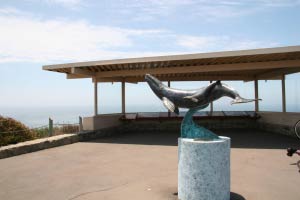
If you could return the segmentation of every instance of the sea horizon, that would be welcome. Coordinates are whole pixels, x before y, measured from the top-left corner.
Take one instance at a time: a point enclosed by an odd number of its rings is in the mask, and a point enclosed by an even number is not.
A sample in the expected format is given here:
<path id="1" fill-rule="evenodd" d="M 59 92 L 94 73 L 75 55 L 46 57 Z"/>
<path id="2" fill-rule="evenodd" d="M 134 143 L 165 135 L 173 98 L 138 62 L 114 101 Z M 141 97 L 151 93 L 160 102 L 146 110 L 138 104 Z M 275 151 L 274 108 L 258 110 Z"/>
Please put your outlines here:
<path id="1" fill-rule="evenodd" d="M 79 116 L 84 117 L 93 116 L 94 114 L 93 106 L 89 105 L 83 106 L 40 106 L 32 107 L 12 106 L 0 107 L 0 115 L 6 117 L 10 117 L 15 119 L 21 122 L 27 126 L 31 128 L 47 125 L 50 118 L 54 120 L 54 123 L 66 123 L 71 124 L 79 122 Z M 126 105 L 126 113 L 135 112 L 167 112 L 163 105 Z M 243 104 L 245 105 L 233 106 L 226 106 L 214 105 L 214 111 L 254 111 L 253 105 L 249 104 Z M 110 106 L 100 106 L 98 109 L 100 114 L 117 113 L 121 113 L 121 106 L 112 105 Z M 265 106 L 261 111 L 281 111 L 281 105 L 270 105 Z M 286 111 L 291 112 L 295 112 L 299 111 L 298 105 L 291 106 L 291 104 Z M 209 106 L 208 108 L 201 111 L 209 111 Z M 187 109 L 179 109 L 183 111 Z"/>

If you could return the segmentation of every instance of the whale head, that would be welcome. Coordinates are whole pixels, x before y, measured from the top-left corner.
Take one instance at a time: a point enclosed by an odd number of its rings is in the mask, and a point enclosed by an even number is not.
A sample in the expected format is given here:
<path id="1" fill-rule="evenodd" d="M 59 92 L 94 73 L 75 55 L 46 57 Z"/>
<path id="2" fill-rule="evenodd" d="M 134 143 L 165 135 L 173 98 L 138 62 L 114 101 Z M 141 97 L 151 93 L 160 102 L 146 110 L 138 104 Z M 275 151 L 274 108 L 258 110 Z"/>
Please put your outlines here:
<path id="1" fill-rule="evenodd" d="M 158 87 L 161 85 L 161 81 L 160 81 L 156 78 L 153 76 L 149 74 L 146 74 L 145 77 L 146 82 L 151 86 Z"/>
<path id="2" fill-rule="evenodd" d="M 145 80 L 156 95 L 160 98 L 162 98 L 162 94 L 161 91 L 163 87 L 163 86 L 162 82 L 158 80 L 158 79 L 153 76 L 149 74 L 146 74 L 145 76 Z"/>

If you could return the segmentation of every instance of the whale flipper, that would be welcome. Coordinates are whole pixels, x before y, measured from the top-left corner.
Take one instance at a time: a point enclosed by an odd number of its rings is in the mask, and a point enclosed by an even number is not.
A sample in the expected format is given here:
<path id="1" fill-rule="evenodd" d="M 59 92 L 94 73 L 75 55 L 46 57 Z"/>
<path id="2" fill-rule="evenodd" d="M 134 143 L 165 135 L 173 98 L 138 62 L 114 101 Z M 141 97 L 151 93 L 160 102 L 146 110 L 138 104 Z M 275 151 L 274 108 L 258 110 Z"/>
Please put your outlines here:
<path id="1" fill-rule="evenodd" d="M 172 112 L 176 112 L 174 113 L 179 114 L 179 110 L 178 107 L 175 106 L 174 103 L 167 98 L 165 97 L 162 98 L 163 104 L 166 108 Z"/>

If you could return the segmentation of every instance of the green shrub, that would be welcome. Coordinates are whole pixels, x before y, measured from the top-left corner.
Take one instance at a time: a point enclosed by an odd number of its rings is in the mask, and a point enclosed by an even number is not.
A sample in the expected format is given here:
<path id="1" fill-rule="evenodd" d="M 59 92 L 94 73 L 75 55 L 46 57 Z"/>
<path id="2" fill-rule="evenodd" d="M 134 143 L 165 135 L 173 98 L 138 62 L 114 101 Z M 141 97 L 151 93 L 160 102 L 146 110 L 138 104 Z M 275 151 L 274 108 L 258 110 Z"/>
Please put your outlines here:
<path id="1" fill-rule="evenodd" d="M 49 136 L 49 128 L 37 128 L 39 129 L 34 129 L 34 131 L 37 139 L 38 138 L 44 138 Z"/>
<path id="2" fill-rule="evenodd" d="M 54 133 L 54 135 L 66 134 L 71 133 L 75 133 L 79 131 L 79 127 L 78 125 L 66 124 L 67 125 L 63 125 L 58 127 L 54 127 L 53 131 Z"/>
<path id="3" fill-rule="evenodd" d="M 36 136 L 35 132 L 30 130 L 30 129 L 20 122 L 14 119 L 6 117 L 0 116 L 0 146 L 3 146 L 11 144 L 15 144 L 17 143 L 26 141 L 31 140 L 36 138 Z"/>

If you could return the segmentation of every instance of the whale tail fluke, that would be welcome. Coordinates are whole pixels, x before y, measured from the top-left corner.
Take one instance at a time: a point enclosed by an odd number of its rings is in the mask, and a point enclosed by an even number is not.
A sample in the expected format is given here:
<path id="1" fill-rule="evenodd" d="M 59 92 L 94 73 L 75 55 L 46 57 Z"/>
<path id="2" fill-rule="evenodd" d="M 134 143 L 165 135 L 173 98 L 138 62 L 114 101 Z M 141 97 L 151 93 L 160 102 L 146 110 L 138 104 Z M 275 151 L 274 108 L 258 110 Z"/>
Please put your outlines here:
<path id="1" fill-rule="evenodd" d="M 241 97 L 237 97 L 232 101 L 231 102 L 231 106 L 232 104 L 247 103 L 255 101 L 260 101 L 263 99 L 246 99 Z"/>

